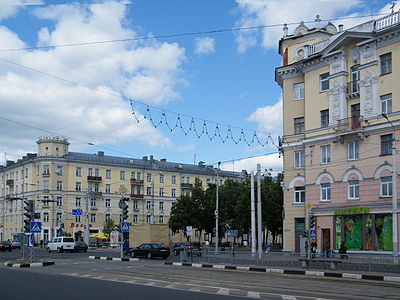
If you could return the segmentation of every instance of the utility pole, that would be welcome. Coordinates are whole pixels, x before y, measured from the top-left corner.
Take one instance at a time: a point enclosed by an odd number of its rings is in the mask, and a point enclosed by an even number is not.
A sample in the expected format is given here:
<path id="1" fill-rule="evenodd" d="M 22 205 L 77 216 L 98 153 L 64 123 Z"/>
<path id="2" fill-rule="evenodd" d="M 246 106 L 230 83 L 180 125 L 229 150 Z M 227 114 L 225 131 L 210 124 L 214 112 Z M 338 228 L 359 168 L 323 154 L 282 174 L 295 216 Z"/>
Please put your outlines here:
<path id="1" fill-rule="evenodd" d="M 218 253 L 218 249 L 219 233 L 219 178 L 218 171 L 220 167 L 221 162 L 218 162 L 218 167 L 216 171 L 217 178 L 216 191 L 216 209 L 215 213 L 216 217 L 216 240 L 215 249 L 215 253 Z"/>
<path id="2" fill-rule="evenodd" d="M 261 196 L 261 168 L 260 164 L 257 164 L 257 199 L 258 197 L 257 205 L 258 225 L 258 253 L 260 261 L 262 257 L 262 244 L 263 240 L 262 231 L 262 215 Z"/>
<path id="3" fill-rule="evenodd" d="M 88 202 L 89 192 L 87 188 L 86 192 L 85 201 L 86 210 L 85 217 L 86 221 L 85 219 L 85 241 L 88 246 L 89 244 L 89 207 Z"/>
<path id="4" fill-rule="evenodd" d="M 254 180 L 254 171 L 252 171 L 251 174 L 251 249 L 252 255 L 254 258 L 256 251 L 256 220 L 255 203 L 255 199 Z"/>

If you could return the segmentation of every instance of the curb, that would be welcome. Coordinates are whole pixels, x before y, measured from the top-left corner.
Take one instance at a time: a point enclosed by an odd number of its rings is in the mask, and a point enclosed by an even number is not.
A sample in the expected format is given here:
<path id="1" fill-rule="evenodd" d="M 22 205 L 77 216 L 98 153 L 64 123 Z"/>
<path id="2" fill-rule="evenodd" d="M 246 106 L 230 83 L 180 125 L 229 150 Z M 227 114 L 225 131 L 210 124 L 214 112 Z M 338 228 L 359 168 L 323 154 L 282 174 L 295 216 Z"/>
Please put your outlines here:
<path id="1" fill-rule="evenodd" d="M 89 259 L 97 259 L 101 260 L 116 261 L 139 261 L 139 259 L 137 258 L 123 258 L 107 257 L 93 256 L 89 256 Z"/>
<path id="2" fill-rule="evenodd" d="M 4 263 L 5 266 L 15 268 L 21 268 L 38 267 L 44 267 L 52 265 L 55 265 L 55 262 L 53 261 L 45 261 L 47 262 L 29 263 L 21 263 L 23 264 L 18 263 L 14 263 L 8 262 Z"/>
<path id="3" fill-rule="evenodd" d="M 208 264 L 181 262 L 164 262 L 164 265 L 168 265 L 185 267 L 208 268 L 228 270 L 234 270 L 255 272 L 270 273 L 274 273 L 296 275 L 301 275 L 305 276 L 338 278 L 353 279 L 358 279 L 379 281 L 394 282 L 400 282 L 400 277 L 392 276 L 375 275 L 365 274 L 357 274 L 347 273 L 333 272 L 313 271 L 286 269 L 274 269 L 259 267 L 238 266 L 232 265 Z"/>

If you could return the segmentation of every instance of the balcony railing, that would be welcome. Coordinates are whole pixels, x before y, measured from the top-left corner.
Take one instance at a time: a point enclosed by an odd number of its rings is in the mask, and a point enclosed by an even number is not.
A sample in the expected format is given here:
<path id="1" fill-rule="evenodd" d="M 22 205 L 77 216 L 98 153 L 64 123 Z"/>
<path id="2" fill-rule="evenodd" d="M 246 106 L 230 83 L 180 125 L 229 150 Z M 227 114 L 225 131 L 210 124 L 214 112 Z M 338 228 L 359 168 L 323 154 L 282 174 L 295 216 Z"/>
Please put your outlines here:
<path id="1" fill-rule="evenodd" d="M 360 91 L 359 84 L 359 80 L 355 80 L 357 81 L 352 81 L 347 83 L 347 95 L 358 94 L 358 96 Z"/>
<path id="2" fill-rule="evenodd" d="M 144 180 L 138 180 L 134 178 L 131 178 L 130 180 L 130 184 L 133 185 L 144 185 Z"/>
<path id="3" fill-rule="evenodd" d="M 362 118 L 362 116 L 354 116 L 352 117 L 338 120 L 335 122 L 334 120 L 334 124 L 336 123 L 335 127 L 334 127 L 336 132 L 339 133 L 353 132 L 353 131 L 357 129 L 362 128 L 361 125 L 363 121 Z"/>
<path id="4" fill-rule="evenodd" d="M 10 186 L 14 186 L 14 179 L 7 179 L 6 181 L 6 185 Z"/>
<path id="5" fill-rule="evenodd" d="M 130 197 L 131 195 L 131 198 L 144 198 L 144 195 L 142 194 L 131 193 Z"/>
<path id="6" fill-rule="evenodd" d="M 377 19 L 375 23 L 375 31 L 380 31 L 393 26 L 399 24 L 400 21 L 399 16 L 399 11 L 398 11 L 390 14 L 381 18 Z"/>
<path id="7" fill-rule="evenodd" d="M 101 182 L 102 181 L 102 177 L 100 176 L 87 176 L 87 181 L 97 182 Z"/>
<path id="8" fill-rule="evenodd" d="M 50 175 L 49 171 L 45 171 L 47 172 L 43 172 L 42 175 L 44 177 L 49 177 Z"/>
<path id="9" fill-rule="evenodd" d="M 324 39 L 326 40 L 323 40 L 314 44 L 308 46 L 308 56 L 312 55 L 321 51 L 329 45 L 329 39 Z"/>

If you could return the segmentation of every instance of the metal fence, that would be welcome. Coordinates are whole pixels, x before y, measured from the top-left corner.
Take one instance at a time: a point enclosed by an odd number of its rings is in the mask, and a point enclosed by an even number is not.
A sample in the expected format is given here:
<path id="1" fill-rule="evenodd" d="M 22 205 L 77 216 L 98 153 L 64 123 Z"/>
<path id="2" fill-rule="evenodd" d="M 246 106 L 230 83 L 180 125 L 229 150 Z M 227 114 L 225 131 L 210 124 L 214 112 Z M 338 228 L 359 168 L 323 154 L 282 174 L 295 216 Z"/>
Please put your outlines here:
<path id="1" fill-rule="evenodd" d="M 230 249 L 226 251 L 220 251 L 216 254 L 214 249 L 204 249 L 201 251 L 195 251 L 191 252 L 185 251 L 180 254 L 180 262 L 215 263 L 230 264 L 235 265 L 262 266 L 292 268 L 302 268 L 302 261 L 307 260 L 309 269 L 331 269 L 331 262 L 335 262 L 338 270 L 351 270 L 364 271 L 387 272 L 400 273 L 400 264 L 394 264 L 394 260 L 392 254 L 379 254 L 375 252 L 352 253 L 340 254 L 338 252 L 328 253 L 317 253 L 303 254 L 292 252 L 271 252 L 253 253 L 249 251 L 233 251 Z"/>

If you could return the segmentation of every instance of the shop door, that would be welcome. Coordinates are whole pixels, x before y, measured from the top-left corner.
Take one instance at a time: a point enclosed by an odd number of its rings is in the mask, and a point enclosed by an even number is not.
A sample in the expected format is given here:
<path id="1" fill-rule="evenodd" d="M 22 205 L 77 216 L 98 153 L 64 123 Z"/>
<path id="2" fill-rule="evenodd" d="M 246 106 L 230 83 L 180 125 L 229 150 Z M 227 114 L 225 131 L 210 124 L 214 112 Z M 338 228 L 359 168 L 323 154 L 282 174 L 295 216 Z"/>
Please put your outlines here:
<path id="1" fill-rule="evenodd" d="M 327 253 L 331 248 L 330 239 L 330 229 L 322 229 L 322 239 L 323 237 L 322 244 L 322 248 L 323 252 Z"/>

